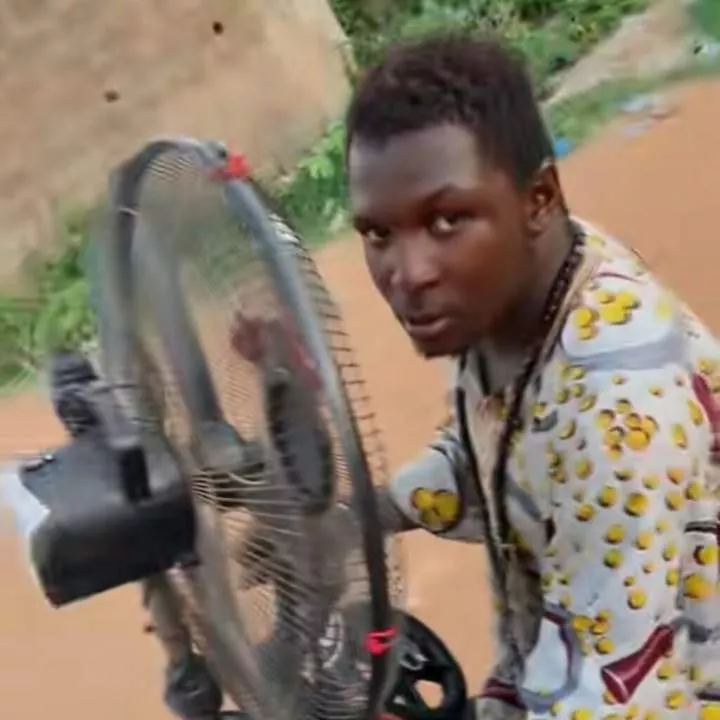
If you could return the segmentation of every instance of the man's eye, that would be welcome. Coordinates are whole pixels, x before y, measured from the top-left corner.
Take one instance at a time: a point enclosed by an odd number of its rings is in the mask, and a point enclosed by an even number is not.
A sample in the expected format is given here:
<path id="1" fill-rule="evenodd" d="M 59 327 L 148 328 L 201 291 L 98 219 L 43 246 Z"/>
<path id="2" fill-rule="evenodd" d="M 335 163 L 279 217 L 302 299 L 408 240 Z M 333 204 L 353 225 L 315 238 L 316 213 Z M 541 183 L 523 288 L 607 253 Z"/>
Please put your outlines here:
<path id="1" fill-rule="evenodd" d="M 389 234 L 390 233 L 371 228 L 365 230 L 361 233 L 365 241 L 370 245 L 374 247 L 380 247 L 386 244 L 389 238 Z"/>
<path id="2" fill-rule="evenodd" d="M 438 236 L 447 236 L 457 231 L 459 225 L 463 219 L 458 213 L 453 214 L 447 213 L 434 216 L 430 225 L 431 234 Z"/>

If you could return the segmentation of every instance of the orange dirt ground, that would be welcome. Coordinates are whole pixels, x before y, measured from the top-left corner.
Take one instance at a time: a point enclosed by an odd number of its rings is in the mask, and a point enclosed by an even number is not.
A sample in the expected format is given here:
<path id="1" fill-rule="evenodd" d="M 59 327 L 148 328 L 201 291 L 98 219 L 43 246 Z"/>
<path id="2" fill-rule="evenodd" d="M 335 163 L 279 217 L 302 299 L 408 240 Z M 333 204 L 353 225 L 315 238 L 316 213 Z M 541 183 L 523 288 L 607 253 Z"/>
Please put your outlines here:
<path id="1" fill-rule="evenodd" d="M 627 138 L 620 123 L 563 163 L 563 176 L 573 210 L 633 243 L 668 281 L 716 328 L 720 327 L 720 298 L 714 288 L 720 253 L 713 217 L 720 197 L 715 171 L 720 168 L 720 144 L 710 141 L 720 123 L 720 85 L 706 83 L 685 88 L 677 94 L 677 113 L 638 138 Z M 0 717 L 10 720 L 167 720 L 169 716 L 161 701 L 161 656 L 152 638 L 142 634 L 143 617 L 136 588 L 126 588 L 60 611 L 50 611 L 28 576 L 6 515 L 0 523 Z M 387 441 L 393 468 L 405 460 L 427 440 L 443 413 L 445 369 L 418 361 L 369 285 L 358 244 L 351 241 L 333 244 L 321 253 L 320 264 L 328 283 L 343 307 Z M 407 540 L 411 607 L 449 642 L 466 668 L 471 687 L 477 687 L 492 658 L 483 550 L 413 533 Z M 35 450 L 59 441 L 62 435 L 45 399 L 32 392 L 0 404 L 0 456 Z"/>

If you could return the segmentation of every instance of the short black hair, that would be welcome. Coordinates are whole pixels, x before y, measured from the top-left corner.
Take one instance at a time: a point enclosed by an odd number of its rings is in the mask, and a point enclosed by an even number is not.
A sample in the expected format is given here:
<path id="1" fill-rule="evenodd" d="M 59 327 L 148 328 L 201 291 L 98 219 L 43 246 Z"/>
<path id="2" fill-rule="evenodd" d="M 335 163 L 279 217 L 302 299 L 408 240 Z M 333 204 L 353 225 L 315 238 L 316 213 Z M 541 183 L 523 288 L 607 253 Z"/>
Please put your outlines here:
<path id="1" fill-rule="evenodd" d="M 474 133 L 480 153 L 498 167 L 509 174 L 519 188 L 525 186 L 546 160 L 554 159 L 553 146 L 546 128 L 523 57 L 495 38 L 474 39 L 460 36 L 444 35 L 391 47 L 380 62 L 369 70 L 356 87 L 346 118 L 347 146 L 356 138 L 372 145 L 382 145 L 396 136 L 442 124 L 457 124 Z"/>

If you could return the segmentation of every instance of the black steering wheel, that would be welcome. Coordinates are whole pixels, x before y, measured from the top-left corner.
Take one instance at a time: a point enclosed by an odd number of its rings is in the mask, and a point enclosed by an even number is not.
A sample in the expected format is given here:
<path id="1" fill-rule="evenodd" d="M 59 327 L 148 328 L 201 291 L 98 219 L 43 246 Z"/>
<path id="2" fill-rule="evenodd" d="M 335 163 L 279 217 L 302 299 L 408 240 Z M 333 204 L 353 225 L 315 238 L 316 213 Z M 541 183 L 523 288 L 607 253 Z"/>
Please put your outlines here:
<path id="1" fill-rule="evenodd" d="M 381 711 L 404 720 L 470 720 L 469 704 L 466 682 L 462 669 L 443 641 L 416 617 L 395 608 L 394 612 L 399 630 L 397 659 L 398 665 L 396 677 Z M 356 702 L 360 718 L 364 715 L 366 673 L 358 666 L 356 652 L 344 653 L 343 649 L 357 643 L 354 631 L 360 627 L 359 623 L 350 621 L 349 626 L 343 624 L 354 612 L 362 611 L 363 606 L 359 604 L 335 615 L 332 626 L 337 632 L 329 632 L 331 623 L 321 644 L 324 670 L 321 681 L 347 687 L 347 704 L 349 709 Z M 433 686 L 433 696 L 439 696 L 439 702 L 427 701 L 419 687 L 421 683 Z M 319 710 L 313 710 L 316 718 L 334 717 L 331 713 L 326 716 Z M 351 629 L 346 636 L 343 627 Z M 313 694 L 320 695 L 316 687 Z"/>
<path id="2" fill-rule="evenodd" d="M 400 667 L 399 674 L 394 687 L 386 702 L 386 711 L 405 720 L 456 720 L 467 717 L 468 707 L 467 685 L 462 669 L 443 641 L 423 623 L 411 614 L 401 613 L 404 628 L 399 656 Z M 441 701 L 436 704 L 428 704 L 418 687 L 421 682 L 432 684 L 441 692 Z"/>

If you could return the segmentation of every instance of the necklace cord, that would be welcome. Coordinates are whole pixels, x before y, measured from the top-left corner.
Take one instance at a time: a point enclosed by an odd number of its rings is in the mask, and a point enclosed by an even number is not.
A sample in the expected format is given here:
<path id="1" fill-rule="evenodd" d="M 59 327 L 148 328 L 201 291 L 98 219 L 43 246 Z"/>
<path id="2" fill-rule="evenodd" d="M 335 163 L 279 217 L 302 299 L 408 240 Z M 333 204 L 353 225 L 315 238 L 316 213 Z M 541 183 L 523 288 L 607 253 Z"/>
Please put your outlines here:
<path id="1" fill-rule="evenodd" d="M 556 275 L 546 300 L 540 333 L 511 391 L 511 402 L 498 444 L 498 455 L 493 471 L 493 479 L 492 486 L 498 521 L 498 536 L 503 545 L 510 544 L 510 525 L 505 498 L 505 490 L 507 478 L 506 468 L 514 433 L 522 427 L 522 411 L 524 396 L 538 362 L 540 361 L 547 336 L 556 320 L 573 279 L 583 259 L 582 249 L 584 238 L 582 231 L 573 226 L 573 238 L 571 247 L 561 267 Z"/>

